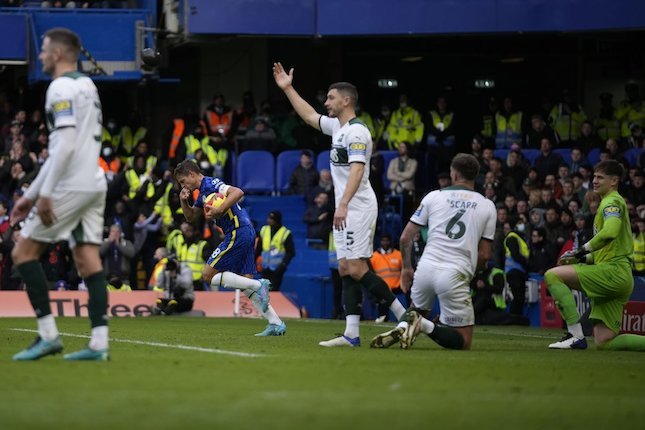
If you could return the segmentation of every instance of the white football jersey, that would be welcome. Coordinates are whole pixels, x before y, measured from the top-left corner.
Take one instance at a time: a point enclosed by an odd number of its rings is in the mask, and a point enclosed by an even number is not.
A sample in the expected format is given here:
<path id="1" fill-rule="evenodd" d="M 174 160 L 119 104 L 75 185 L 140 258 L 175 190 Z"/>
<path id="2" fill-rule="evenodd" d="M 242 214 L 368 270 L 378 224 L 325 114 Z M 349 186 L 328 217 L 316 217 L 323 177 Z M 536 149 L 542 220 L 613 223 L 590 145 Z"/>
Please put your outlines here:
<path id="1" fill-rule="evenodd" d="M 350 162 L 360 162 L 366 166 L 358 189 L 350 201 L 348 209 L 353 210 L 378 210 L 376 197 L 369 181 L 370 159 L 372 152 L 372 142 L 370 132 L 363 122 L 356 118 L 349 121 L 341 127 L 340 121 L 336 118 L 321 115 L 319 122 L 320 128 L 324 134 L 332 136 L 332 146 L 330 152 L 330 164 L 335 196 L 335 203 L 337 208 L 346 189 L 350 171 Z"/>
<path id="2" fill-rule="evenodd" d="M 76 127 L 76 139 L 74 152 L 66 170 L 62 175 L 60 181 L 54 185 L 54 191 L 105 191 L 107 187 L 104 173 L 98 163 L 101 146 L 102 122 L 102 109 L 96 86 L 90 78 L 78 72 L 66 74 L 52 81 L 47 90 L 45 107 L 47 124 L 51 134 L 49 150 L 51 155 L 55 153 L 58 142 L 56 138 L 57 130 L 67 127 Z"/>
<path id="3" fill-rule="evenodd" d="M 428 226 L 428 239 L 419 264 L 427 263 L 452 268 L 469 277 L 468 282 L 474 276 L 477 264 L 479 243 L 482 238 L 493 240 L 495 232 L 497 215 L 494 204 L 479 193 L 462 187 L 454 186 L 431 192 L 423 199 L 419 207 L 412 216 L 410 221 L 421 226 Z"/>

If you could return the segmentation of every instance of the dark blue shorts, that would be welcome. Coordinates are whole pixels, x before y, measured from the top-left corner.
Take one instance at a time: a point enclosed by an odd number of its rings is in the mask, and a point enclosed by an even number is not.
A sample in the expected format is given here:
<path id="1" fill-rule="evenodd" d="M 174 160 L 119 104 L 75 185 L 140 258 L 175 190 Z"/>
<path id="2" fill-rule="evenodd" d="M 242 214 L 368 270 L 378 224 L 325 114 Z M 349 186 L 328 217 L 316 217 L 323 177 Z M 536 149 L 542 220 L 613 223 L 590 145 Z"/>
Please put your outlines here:
<path id="1" fill-rule="evenodd" d="M 255 251 L 254 247 L 256 234 L 252 226 L 244 226 L 234 230 L 224 238 L 208 259 L 207 264 L 219 272 L 229 271 L 241 275 L 256 275 L 255 255 Z"/>

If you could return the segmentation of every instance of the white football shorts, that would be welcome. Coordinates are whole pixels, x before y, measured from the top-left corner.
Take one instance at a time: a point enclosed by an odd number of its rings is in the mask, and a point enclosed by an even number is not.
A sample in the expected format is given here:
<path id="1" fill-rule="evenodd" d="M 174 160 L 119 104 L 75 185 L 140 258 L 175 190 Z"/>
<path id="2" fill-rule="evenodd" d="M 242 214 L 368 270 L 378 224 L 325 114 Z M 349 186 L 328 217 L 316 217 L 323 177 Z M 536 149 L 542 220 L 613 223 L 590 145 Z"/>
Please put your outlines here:
<path id="1" fill-rule="evenodd" d="M 30 213 L 19 235 L 38 242 L 53 243 L 63 240 L 68 240 L 71 248 L 78 244 L 101 244 L 103 236 L 105 202 L 106 192 L 68 191 L 63 191 L 55 194 L 52 198 L 54 206 L 53 210 L 56 220 L 51 226 L 44 226 L 35 208 Z"/>
<path id="2" fill-rule="evenodd" d="M 337 230 L 333 227 L 333 235 L 336 247 L 337 257 L 339 260 L 345 258 L 349 260 L 353 259 L 370 258 L 373 253 L 373 248 L 374 236 L 377 218 L 377 210 L 361 211 L 349 209 L 346 220 L 346 226 L 344 230 Z"/>
<path id="3" fill-rule="evenodd" d="M 452 268 L 433 266 L 421 263 L 415 272 L 411 292 L 411 300 L 416 307 L 426 310 L 432 310 L 435 298 L 439 298 L 440 306 L 440 322 L 451 327 L 462 327 L 474 325 L 475 321 L 469 284 L 471 280 L 464 274 Z"/>

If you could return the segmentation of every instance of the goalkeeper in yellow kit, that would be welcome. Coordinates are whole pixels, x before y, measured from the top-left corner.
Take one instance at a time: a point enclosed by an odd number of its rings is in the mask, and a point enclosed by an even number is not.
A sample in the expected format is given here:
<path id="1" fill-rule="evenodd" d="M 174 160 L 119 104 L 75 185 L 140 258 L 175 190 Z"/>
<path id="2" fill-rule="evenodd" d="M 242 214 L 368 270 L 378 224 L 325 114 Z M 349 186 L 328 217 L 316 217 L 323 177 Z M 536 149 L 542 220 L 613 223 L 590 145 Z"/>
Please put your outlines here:
<path id="1" fill-rule="evenodd" d="M 573 295 L 569 289 L 583 290 L 591 302 L 591 310 L 590 319 L 594 325 L 593 334 L 596 345 L 601 349 L 620 350 L 645 351 L 645 336 L 629 334 L 618 335 L 623 313 L 623 309 L 632 292 L 634 283 L 631 271 L 632 249 L 632 236 L 629 218 L 625 201 L 616 190 L 624 174 L 624 167 L 615 160 L 600 162 L 594 169 L 593 190 L 601 196 L 602 200 L 595 215 L 593 226 L 594 237 L 577 250 L 565 252 L 558 262 L 559 266 L 546 272 L 545 279 L 549 290 L 567 324 L 568 332 L 561 340 L 548 346 L 552 349 L 587 349 L 587 343 L 584 337 Z"/>

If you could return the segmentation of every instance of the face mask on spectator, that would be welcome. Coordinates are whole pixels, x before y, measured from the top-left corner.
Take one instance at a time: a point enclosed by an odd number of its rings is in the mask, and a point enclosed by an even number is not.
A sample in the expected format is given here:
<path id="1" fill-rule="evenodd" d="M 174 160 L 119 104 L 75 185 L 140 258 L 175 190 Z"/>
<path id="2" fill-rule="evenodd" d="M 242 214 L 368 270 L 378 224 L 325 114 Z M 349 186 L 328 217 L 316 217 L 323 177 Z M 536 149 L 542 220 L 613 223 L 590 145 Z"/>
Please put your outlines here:
<path id="1" fill-rule="evenodd" d="M 204 160 L 199 163 L 202 170 L 205 170 L 209 168 L 210 166 L 209 162 Z"/>
<path id="2" fill-rule="evenodd" d="M 517 231 L 521 233 L 523 233 L 525 230 L 525 224 L 521 223 L 518 223 L 516 226 Z"/>
<path id="3" fill-rule="evenodd" d="M 108 147 L 104 147 L 102 150 L 102 155 L 105 157 L 109 157 L 112 153 L 112 148 Z"/>

